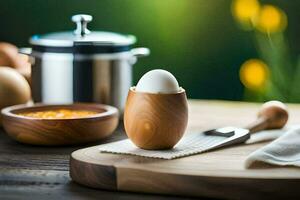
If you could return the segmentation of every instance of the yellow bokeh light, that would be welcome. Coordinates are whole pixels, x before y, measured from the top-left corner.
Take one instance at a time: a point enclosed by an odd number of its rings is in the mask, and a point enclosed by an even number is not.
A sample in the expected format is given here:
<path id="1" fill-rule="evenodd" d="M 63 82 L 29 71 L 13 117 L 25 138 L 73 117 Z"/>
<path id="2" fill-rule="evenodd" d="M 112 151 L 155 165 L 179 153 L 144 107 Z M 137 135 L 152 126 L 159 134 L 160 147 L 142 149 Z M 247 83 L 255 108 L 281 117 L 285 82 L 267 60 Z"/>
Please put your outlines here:
<path id="1" fill-rule="evenodd" d="M 265 85 L 268 77 L 269 72 L 268 69 L 267 65 L 262 61 L 258 59 L 250 59 L 243 63 L 240 70 L 240 79 L 243 84 L 246 88 L 254 90 L 258 90 L 264 88 Z"/>
<path id="2" fill-rule="evenodd" d="M 252 23 L 259 11 L 260 7 L 258 0 L 234 0 L 232 3 L 232 5 L 231 10 L 233 15 L 236 19 L 242 23 L 247 23 L 247 25 L 250 21 Z"/>
<path id="3" fill-rule="evenodd" d="M 265 6 L 261 7 L 260 11 L 255 21 L 255 27 L 260 31 L 266 33 L 271 33 L 281 31 L 285 29 L 287 25 L 287 18 L 284 12 L 278 8 L 272 5 L 263 5 Z"/>

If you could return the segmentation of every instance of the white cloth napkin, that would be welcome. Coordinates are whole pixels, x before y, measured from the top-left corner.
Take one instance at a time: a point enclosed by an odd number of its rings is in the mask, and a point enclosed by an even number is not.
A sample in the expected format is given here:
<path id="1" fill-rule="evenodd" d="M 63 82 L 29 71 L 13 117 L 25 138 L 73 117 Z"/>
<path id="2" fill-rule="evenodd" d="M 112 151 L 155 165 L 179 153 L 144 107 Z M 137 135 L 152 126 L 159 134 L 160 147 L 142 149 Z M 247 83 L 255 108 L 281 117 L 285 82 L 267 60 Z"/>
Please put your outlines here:
<path id="1" fill-rule="evenodd" d="M 230 137 L 214 136 L 208 136 L 202 133 L 190 133 L 184 136 L 174 148 L 166 150 L 144 150 L 137 147 L 128 139 L 106 144 L 100 145 L 99 147 L 99 151 L 109 153 L 124 154 L 140 156 L 145 157 L 167 159 L 172 159 L 187 156 L 204 152 L 218 147 L 225 143 L 230 142 L 228 141 L 233 141 L 241 136 L 243 136 L 248 133 L 243 130 L 238 132 L 234 135 Z"/>
<path id="2" fill-rule="evenodd" d="M 271 140 L 275 140 L 274 141 L 255 151 L 248 156 L 245 161 L 245 167 L 250 168 L 255 162 L 263 162 L 278 165 L 291 165 L 300 167 L 300 126 L 295 126 L 284 129 L 262 131 L 253 135 L 245 142 L 248 144 Z M 228 138 L 217 136 L 206 136 L 201 133 L 192 133 L 194 134 L 189 134 L 182 138 L 175 148 L 168 150 L 144 150 L 137 147 L 128 139 L 116 142 L 100 145 L 99 148 L 100 152 L 135 155 L 146 157 L 168 159 L 172 159 L 197 154 L 215 148 L 226 141 L 234 138 Z"/>
<path id="3" fill-rule="evenodd" d="M 263 162 L 271 164 L 283 166 L 288 165 L 300 167 L 300 126 L 296 127 L 292 127 L 287 129 L 270 131 L 263 131 L 252 136 L 255 138 L 251 138 L 247 143 L 251 143 L 261 141 L 264 139 L 263 134 L 268 135 L 271 140 L 273 136 L 274 137 L 279 137 L 273 141 L 265 146 L 255 151 L 248 156 L 245 161 L 245 168 L 251 168 L 255 162 Z M 262 139 L 256 139 L 260 137 Z"/>

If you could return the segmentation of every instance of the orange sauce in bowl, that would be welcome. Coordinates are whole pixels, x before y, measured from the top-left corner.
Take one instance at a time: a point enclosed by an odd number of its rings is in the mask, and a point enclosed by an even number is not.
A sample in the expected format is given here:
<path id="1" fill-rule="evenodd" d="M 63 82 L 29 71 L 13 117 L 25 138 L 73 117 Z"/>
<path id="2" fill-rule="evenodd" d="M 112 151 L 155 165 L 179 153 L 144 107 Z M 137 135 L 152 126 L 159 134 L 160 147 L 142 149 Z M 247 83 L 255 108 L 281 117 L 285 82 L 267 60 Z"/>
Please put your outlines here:
<path id="1" fill-rule="evenodd" d="M 61 109 L 56 109 L 58 110 L 54 110 L 36 111 L 19 113 L 17 114 L 23 116 L 27 117 L 43 119 L 69 119 L 80 118 L 89 117 L 98 114 L 98 112 L 91 111 L 85 110 L 79 110 Z"/>

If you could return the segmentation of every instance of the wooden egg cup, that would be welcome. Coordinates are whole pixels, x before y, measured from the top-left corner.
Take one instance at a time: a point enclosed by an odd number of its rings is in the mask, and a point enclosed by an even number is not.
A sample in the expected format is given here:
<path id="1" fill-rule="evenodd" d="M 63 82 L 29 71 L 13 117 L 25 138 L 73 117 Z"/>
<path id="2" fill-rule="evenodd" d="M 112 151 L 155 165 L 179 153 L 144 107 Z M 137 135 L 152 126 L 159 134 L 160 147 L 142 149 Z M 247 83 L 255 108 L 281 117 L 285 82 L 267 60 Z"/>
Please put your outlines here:
<path id="1" fill-rule="evenodd" d="M 117 109 L 111 106 L 98 104 L 86 103 L 75 103 L 77 104 L 63 105 L 51 105 L 35 104 L 34 106 L 20 105 L 8 107 L 2 110 L 3 121 L 3 125 L 6 132 L 11 138 L 19 142 L 35 145 L 42 145 L 49 146 L 64 145 L 79 144 L 96 141 L 111 135 L 118 125 L 119 118 Z M 98 114 L 82 118 L 62 119 L 50 119 L 34 118 L 18 115 L 18 113 L 50 110 L 54 110 L 56 109 L 85 110 L 98 112 Z"/>
<path id="2" fill-rule="evenodd" d="M 188 112 L 187 99 L 185 90 L 181 88 L 180 92 L 172 94 L 154 94 L 135 91 L 135 87 L 131 87 L 129 91 L 125 108 L 124 117 L 124 122 L 125 130 L 128 136 L 133 142 L 134 144 L 143 149 L 151 150 L 160 149 L 170 149 L 181 139 L 186 129 L 188 118 Z"/>

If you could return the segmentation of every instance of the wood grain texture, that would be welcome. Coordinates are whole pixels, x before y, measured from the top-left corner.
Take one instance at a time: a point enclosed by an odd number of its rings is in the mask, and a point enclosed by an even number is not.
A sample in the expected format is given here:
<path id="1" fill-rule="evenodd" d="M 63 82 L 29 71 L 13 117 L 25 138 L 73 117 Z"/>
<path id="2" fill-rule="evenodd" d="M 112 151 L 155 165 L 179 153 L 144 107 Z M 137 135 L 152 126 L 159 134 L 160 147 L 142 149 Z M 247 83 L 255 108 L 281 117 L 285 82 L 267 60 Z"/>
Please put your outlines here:
<path id="1" fill-rule="evenodd" d="M 78 144 L 96 141 L 109 136 L 116 128 L 118 124 L 118 112 L 116 108 L 109 106 L 97 104 L 74 104 L 70 105 L 44 105 L 24 106 L 26 105 L 8 107 L 2 110 L 3 124 L 5 130 L 10 137 L 19 142 L 36 145 L 47 145 L 51 146 L 56 145 L 65 145 Z M 88 110 L 98 112 L 98 114 L 84 118 L 64 119 L 41 119 L 25 117 L 17 114 L 24 112 L 30 112 L 48 110 L 62 109 L 83 110 Z"/>
<path id="2" fill-rule="evenodd" d="M 106 189 L 115 189 L 114 187 L 106 188 L 110 184 L 105 184 L 107 179 L 103 179 L 103 174 L 111 180 L 116 176 L 117 190 L 177 195 L 198 196 L 204 196 L 218 198 L 241 199 L 246 199 L 261 198 L 267 195 L 274 197 L 300 197 L 300 193 L 297 189 L 300 183 L 300 169 L 291 167 L 276 167 L 260 164 L 256 169 L 244 169 L 244 158 L 251 152 L 265 144 L 264 143 L 249 145 L 243 145 L 183 158 L 172 160 L 151 159 L 141 157 L 99 153 L 97 146 L 76 151 L 72 154 L 72 158 L 70 166 L 70 171 L 72 179 L 84 185 L 89 186 L 93 183 L 92 187 L 97 188 L 104 188 L 99 185 L 105 185 Z M 78 173 L 87 171 L 94 176 L 87 177 L 74 177 L 72 173 Z M 115 167 L 115 174 L 106 173 L 106 170 Z M 78 168 L 78 162 L 81 162 L 81 168 Z M 97 176 L 97 172 L 100 172 L 100 176 Z M 73 166 L 77 168 L 72 170 Z M 82 166 L 84 162 L 86 166 Z"/>
<path id="3" fill-rule="evenodd" d="M 168 196 L 140 194 L 125 192 L 116 192 L 104 190 L 97 190 L 81 186 L 71 181 L 70 180 L 69 175 L 67 171 L 41 170 L 40 171 L 34 170 L 22 170 L 0 169 L 0 199 L 3 200 L 51 200 L 55 199 L 74 200 L 91 200 L 108 199 L 137 200 L 141 200 L 139 199 L 148 200 L 158 200 L 191 199 L 189 198 L 181 198 L 172 196 Z"/>
<path id="4" fill-rule="evenodd" d="M 88 182 L 96 183 L 96 188 L 100 185 L 105 185 L 105 179 L 102 179 L 104 173 L 108 177 L 116 177 L 117 190 L 165 194 L 191 196 L 203 196 L 216 198 L 237 199 L 241 199 L 292 198 L 300 198 L 300 191 L 297 189 L 300 184 L 300 169 L 293 167 L 279 167 L 258 163 L 254 169 L 244 169 L 244 161 L 247 155 L 267 143 L 257 143 L 259 144 L 241 145 L 183 158 L 171 160 L 153 159 L 134 156 L 99 153 L 97 146 L 92 147 L 79 150 L 72 153 L 70 165 L 72 180 L 84 185 Z M 223 103 L 190 101 L 190 118 L 188 131 L 199 131 L 219 127 L 226 125 L 239 126 L 243 127 L 254 119 L 259 108 L 258 104 L 238 103 Z M 299 106 L 289 105 L 290 109 L 290 123 L 295 124 L 299 118 L 300 114 Z M 91 168 L 93 176 L 87 178 L 78 176 L 74 179 L 73 173 L 79 174 Z M 115 174 L 110 174 L 100 169 L 112 168 L 113 166 Z M 97 170 L 100 170 L 101 176 L 97 176 Z M 89 166 L 88 168 L 83 165 L 84 162 Z M 82 167 L 77 167 L 80 161 Z M 108 189 L 116 189 L 112 187 Z"/>
<path id="5" fill-rule="evenodd" d="M 70 169 L 70 174 L 72 179 L 75 180 L 80 179 L 84 176 L 82 184 L 88 186 L 92 188 L 97 188 L 106 189 L 117 190 L 116 173 L 115 168 L 112 166 L 100 166 L 96 167 L 95 165 L 91 164 L 86 164 L 88 163 L 78 161 L 77 163 L 75 160 L 76 164 L 71 168 Z M 70 159 L 70 163 L 74 163 L 74 161 L 72 157 Z M 95 181 L 99 179 L 103 180 L 101 181 Z M 87 169 L 84 171 L 80 169 L 84 169 L 82 168 Z M 97 179 L 94 178 L 97 177 Z"/>
<path id="6" fill-rule="evenodd" d="M 86 187 L 83 187 L 71 181 L 69 175 L 69 156 L 71 152 L 79 148 L 84 148 L 85 146 L 52 147 L 24 145 L 15 141 L 8 137 L 0 127 L 0 200 L 29 200 L 38 199 L 53 200 L 51 199 L 77 200 L 81 199 L 86 200 L 112 199 L 133 200 L 138 200 L 142 199 L 149 200 L 153 199 L 157 200 L 190 199 L 181 197 L 155 195 L 131 193 L 129 192 L 116 192 L 104 190 L 97 190 Z M 121 125 L 112 135 L 112 136 L 88 145 L 93 145 L 110 142 L 122 139 L 126 136 Z"/>
<path id="7" fill-rule="evenodd" d="M 126 103 L 124 115 L 124 124 L 127 135 L 138 147 L 145 149 L 168 149 L 173 147 L 182 137 L 186 129 L 188 118 L 188 111 L 187 100 L 185 92 L 183 89 L 179 93 L 171 94 L 155 94 L 139 92 L 136 92 L 133 86 L 129 91 Z"/>
<path id="8" fill-rule="evenodd" d="M 141 199 L 148 200 L 152 199 L 159 200 L 188 199 L 193 199 L 189 197 L 158 195 L 140 193 L 122 192 L 103 190 L 99 189 L 97 190 L 82 186 L 71 181 L 69 177 L 69 157 L 71 153 L 77 149 L 88 147 L 115 141 L 127 138 L 121 123 L 119 128 L 109 137 L 92 143 L 78 146 L 62 146 L 54 147 L 25 145 L 17 142 L 8 137 L 0 127 L 0 199 L 7 199 L 14 200 L 22 199 L 26 200 L 39 199 L 71 199 L 108 199 L 137 200 Z M 243 127 L 255 119 L 260 105 L 251 103 L 220 101 L 189 100 L 189 121 L 187 129 L 192 132 L 210 129 L 227 125 L 239 126 Z M 296 104 L 289 104 L 288 106 L 290 115 L 289 122 L 291 124 L 299 123 L 300 115 L 300 106 Z M 263 199 L 280 199 L 280 197 L 274 198 L 274 194 L 269 196 L 264 196 Z M 239 194 L 239 188 L 237 184 L 233 193 Z M 216 186 L 215 190 L 222 193 L 222 187 Z M 206 184 L 214 184 L 218 185 L 218 182 L 212 182 Z M 255 195 L 256 191 L 252 193 L 247 195 Z M 201 199 L 209 199 L 202 196 L 201 194 Z M 265 186 L 262 186 L 260 190 L 264 190 Z M 206 187 L 204 183 L 201 187 Z"/>

